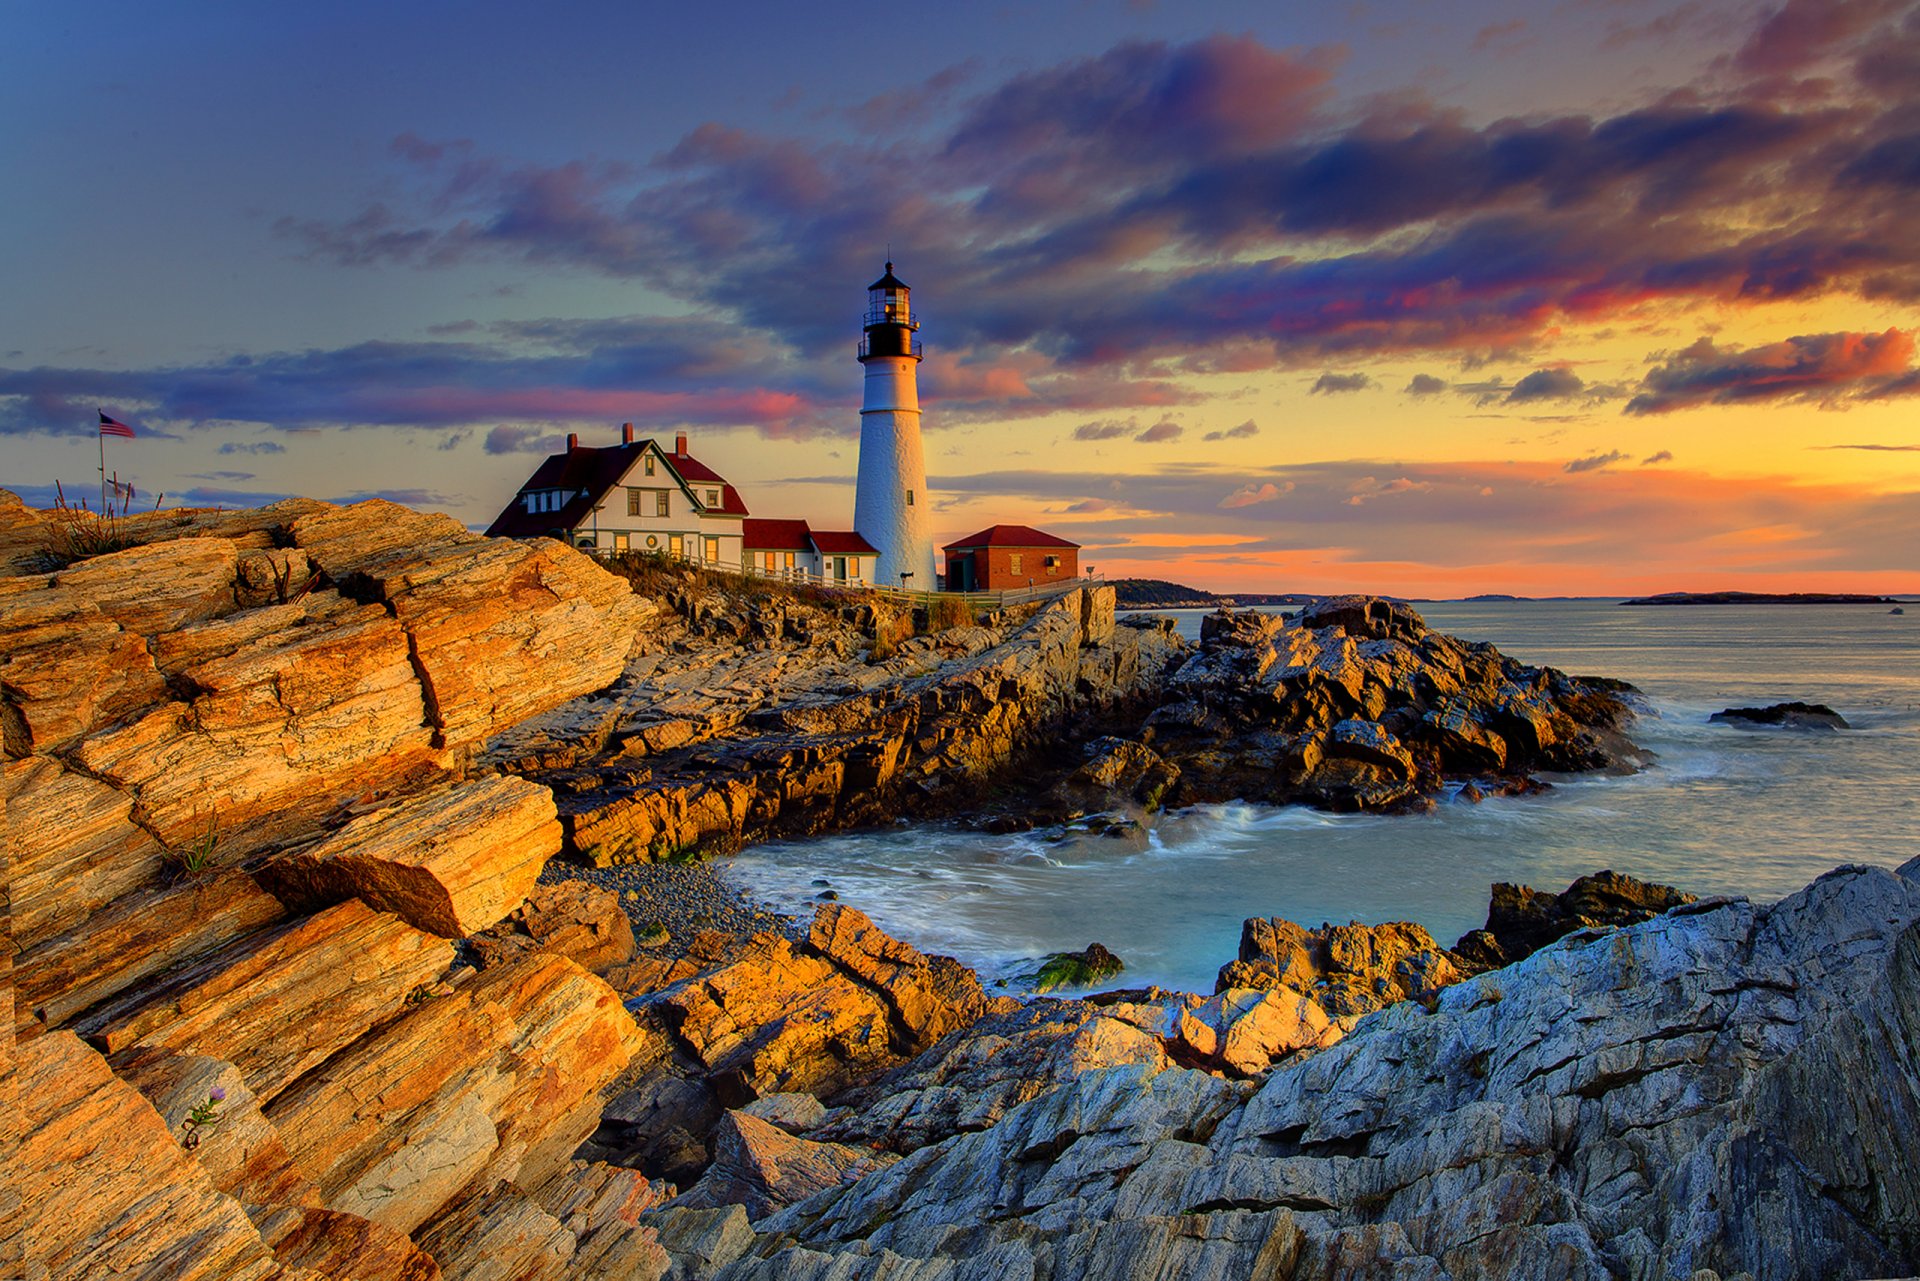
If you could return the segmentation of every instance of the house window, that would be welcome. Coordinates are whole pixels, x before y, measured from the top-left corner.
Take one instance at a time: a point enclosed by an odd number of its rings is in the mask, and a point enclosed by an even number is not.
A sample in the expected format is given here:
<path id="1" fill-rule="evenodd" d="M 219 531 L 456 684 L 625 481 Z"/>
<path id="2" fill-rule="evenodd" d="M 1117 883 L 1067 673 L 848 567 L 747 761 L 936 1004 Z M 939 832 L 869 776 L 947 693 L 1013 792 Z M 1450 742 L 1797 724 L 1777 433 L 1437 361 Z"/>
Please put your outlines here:
<path id="1" fill-rule="evenodd" d="M 1056 575 L 1059 570 L 1061 562 L 1057 555 L 1049 555 L 1044 558 L 1044 565 L 1049 575 Z"/>
<path id="2" fill-rule="evenodd" d="M 1023 554 L 1018 552 L 1009 553 L 1009 572 L 1016 574 L 1023 572 Z"/>
<path id="3" fill-rule="evenodd" d="M 655 515 L 659 517 L 667 517 L 670 513 L 670 495 L 668 490 L 658 490 L 656 494 L 656 506 Z"/>
<path id="4" fill-rule="evenodd" d="M 537 495 L 529 493 L 523 496 L 523 500 L 526 511 L 531 515 L 539 510 Z"/>
<path id="5" fill-rule="evenodd" d="M 719 540 L 717 536 L 706 536 L 704 540 L 704 549 L 705 559 L 710 563 L 719 563 Z"/>
<path id="6" fill-rule="evenodd" d="M 613 550 L 617 553 L 627 553 L 630 549 L 630 539 L 627 533 L 615 533 L 613 537 Z"/>
<path id="7" fill-rule="evenodd" d="M 706 497 L 705 502 L 708 507 L 717 507 L 719 503 L 719 490 L 710 488 L 705 491 Z"/>
<path id="8" fill-rule="evenodd" d="M 655 476 L 656 460 L 652 454 L 648 454 L 644 460 L 644 474 L 647 476 Z"/>
<path id="9" fill-rule="evenodd" d="M 669 538 L 668 547 L 669 555 L 677 559 L 682 557 L 684 553 L 682 534 L 671 534 Z"/>
<path id="10" fill-rule="evenodd" d="M 795 569 L 795 553 L 790 551 L 785 553 L 784 558 L 784 567 L 789 570 Z"/>
<path id="11" fill-rule="evenodd" d="M 627 515 L 632 516 L 639 516 L 643 514 L 642 504 L 644 491 L 630 486 L 627 490 Z"/>
<path id="12" fill-rule="evenodd" d="M 776 553 L 769 551 L 763 552 L 763 566 L 765 570 L 771 572 L 776 568 Z"/>
<path id="13" fill-rule="evenodd" d="M 834 560 L 834 576 L 837 581 L 847 581 L 847 558 L 837 556 Z"/>

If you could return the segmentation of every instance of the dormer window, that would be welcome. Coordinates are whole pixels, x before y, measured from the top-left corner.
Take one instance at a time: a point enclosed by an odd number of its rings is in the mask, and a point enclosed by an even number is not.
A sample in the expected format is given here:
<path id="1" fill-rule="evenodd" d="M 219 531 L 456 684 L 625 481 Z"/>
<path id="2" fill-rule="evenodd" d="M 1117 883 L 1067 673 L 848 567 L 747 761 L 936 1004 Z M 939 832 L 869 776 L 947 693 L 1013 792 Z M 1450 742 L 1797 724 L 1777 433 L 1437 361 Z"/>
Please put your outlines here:
<path id="1" fill-rule="evenodd" d="M 644 458 L 644 475 L 653 477 L 656 473 L 656 458 L 650 453 Z"/>
<path id="2" fill-rule="evenodd" d="M 719 491 L 716 489 L 707 489 L 705 492 L 706 496 L 705 501 L 707 507 L 717 507 L 719 504 Z"/>

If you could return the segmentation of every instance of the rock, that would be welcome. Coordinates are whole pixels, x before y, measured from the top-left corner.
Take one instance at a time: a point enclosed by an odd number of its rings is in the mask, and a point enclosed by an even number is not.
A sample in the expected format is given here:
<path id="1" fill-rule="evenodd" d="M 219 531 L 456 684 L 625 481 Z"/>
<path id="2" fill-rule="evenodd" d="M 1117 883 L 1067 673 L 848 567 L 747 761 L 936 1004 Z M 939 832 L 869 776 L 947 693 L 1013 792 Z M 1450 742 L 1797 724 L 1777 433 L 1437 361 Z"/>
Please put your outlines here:
<path id="1" fill-rule="evenodd" d="M 1465 970 L 1421 927 L 1404 921 L 1374 926 L 1323 926 L 1310 931 L 1282 918 L 1251 918 L 1244 921 L 1238 959 L 1221 968 L 1216 985 L 1216 994 L 1240 988 L 1260 991 L 1287 990 L 1310 996 L 1333 1018 L 1351 1018 L 1403 1001 L 1425 999 L 1465 977 Z"/>
<path id="2" fill-rule="evenodd" d="M 1343 1034 L 1316 1000 L 1284 988 L 1266 991 L 1231 987 L 1176 1013 L 1172 1033 L 1174 1055 L 1185 1063 L 1210 1065 L 1239 1076 L 1253 1076 L 1268 1069 L 1273 1063 L 1302 1050 L 1315 1049 L 1334 1043 Z"/>
<path id="3" fill-rule="evenodd" d="M 679 1207 L 707 1208 L 733 1204 L 744 1205 L 750 1219 L 758 1219 L 819 1192 L 857 1179 L 899 1159 L 896 1155 L 837 1143 L 816 1142 L 795 1137 L 773 1124 L 743 1112 L 730 1111 L 720 1118 L 713 1165 L 696 1185 L 673 1202 Z"/>
<path id="4" fill-rule="evenodd" d="M 1911 1142 L 1920 1096 L 1911 1047 L 1920 1037 L 1920 859 L 1900 870 L 1842 868 L 1778 904 L 1757 908 L 1739 899 L 1689 904 L 1635 925 L 1564 943 L 1442 990 L 1430 1008 L 1406 1001 L 1362 1021 L 1343 1041 L 1273 1066 L 1257 1089 L 1181 1068 L 1093 1070 L 886 1169 L 772 1215 L 726 1277 L 948 1275 L 961 1263 L 1049 1277 L 1248 1276 L 1888 1276 L 1912 1274 L 1920 1260 L 1910 1229 L 1920 1178 Z"/>
<path id="5" fill-rule="evenodd" d="M 564 881 L 536 887 L 522 906 L 514 912 L 514 920 L 546 951 L 568 957 L 585 968 L 600 974 L 633 958 L 636 946 L 632 926 L 615 893 L 578 881 Z"/>
<path id="6" fill-rule="evenodd" d="M 275 1236 L 272 1242 L 276 1258 L 289 1267 L 305 1269 L 319 1277 L 349 1281 L 440 1281 L 444 1274 L 434 1257 L 416 1246 L 407 1236 L 360 1217 L 322 1208 L 307 1208 L 290 1218 L 285 1232 Z"/>
<path id="7" fill-rule="evenodd" d="M 514 1185 L 502 1184 L 458 1205 L 439 1221 L 419 1233 L 419 1242 L 440 1264 L 446 1275 L 466 1281 L 560 1281 L 574 1274 L 571 1265 L 578 1243 L 567 1227 Z"/>
<path id="8" fill-rule="evenodd" d="M 561 836 L 550 791 L 524 779 L 497 776 L 441 789 L 359 816 L 317 844 L 270 863 L 261 873 L 270 888 L 285 901 L 307 907 L 356 897 L 376 909 L 393 913 L 416 927 L 449 938 L 462 938 L 494 924 L 527 897 L 547 859 L 559 851 Z"/>
<path id="9" fill-rule="evenodd" d="M 745 1210 L 736 1204 L 708 1210 L 670 1206 L 644 1215 L 641 1223 L 655 1232 L 661 1244 L 669 1252 L 675 1280 L 714 1277 L 724 1268 L 738 1260 L 754 1242 L 754 1235 Z"/>
<path id="10" fill-rule="evenodd" d="M 1053 953 L 1045 957 L 1034 979 L 1034 992 L 1045 993 L 1064 987 L 1089 987 L 1117 976 L 1124 968 L 1124 962 L 1097 941 L 1078 952 Z"/>
<path id="11" fill-rule="evenodd" d="M 9 1195 L 0 1199 L 0 1238 L 13 1244 L 25 1276 L 138 1278 L 153 1281 L 263 1281 L 288 1277 L 237 1201 L 220 1192 L 202 1166 L 180 1147 L 165 1123 L 135 1088 L 114 1076 L 103 1059 L 71 1033 L 57 1030 L 21 1045 L 12 1053 L 7 1074 L 8 1111 L 6 1173 Z"/>
<path id="12" fill-rule="evenodd" d="M 669 1070 L 647 1072 L 631 1087 L 608 1102 L 601 1115 L 599 1141 L 623 1164 L 635 1165 L 681 1186 L 691 1186 L 711 1160 L 711 1151 L 705 1140 L 725 1110 L 703 1080 L 685 1077 Z"/>
<path id="13" fill-rule="evenodd" d="M 1387 640 L 1418 641 L 1427 633 L 1426 625 L 1420 615 L 1404 603 L 1381 598 L 1356 595 L 1342 595 L 1322 598 L 1304 607 L 1296 617 L 1299 627 L 1315 630 L 1339 626 L 1351 637 Z"/>
<path id="14" fill-rule="evenodd" d="M 296 1079 L 363 1034 L 370 1026 L 405 1009 L 409 994 L 439 978 L 453 962 L 452 946 L 353 900 L 311 917 L 256 935 L 103 1008 L 76 1027 L 109 1056 L 139 1048 L 184 1050 L 233 1062 L 257 1097 L 270 1101 Z"/>
<path id="15" fill-rule="evenodd" d="M 514 964 L 490 969 L 447 994 L 417 1001 L 400 1017 L 333 1057 L 324 1073 L 309 1074 L 270 1102 L 266 1113 L 327 1204 L 407 1233 L 432 1218 L 470 1184 L 482 1189 L 504 1179 L 532 1187 L 567 1166 L 568 1158 L 598 1123 L 600 1089 L 620 1074 L 640 1044 L 640 1035 L 611 988 L 563 958 L 536 954 Z"/>
<path id="16" fill-rule="evenodd" d="M 1158 809 L 1163 798 L 1179 777 L 1179 772 L 1149 747 L 1137 742 L 1109 736 L 1096 739 L 1086 745 L 1086 761 L 1060 785 L 1060 798 L 1068 807 L 1084 811 L 1097 811 L 1136 805 L 1150 811 Z"/>
<path id="17" fill-rule="evenodd" d="M 802 1133 L 818 1125 L 827 1112 L 824 1107 L 813 1095 L 789 1092 L 770 1095 L 754 1100 L 738 1110 L 742 1114 L 767 1122 L 791 1133 Z"/>
<path id="18" fill-rule="evenodd" d="M 569 1170 L 541 1184 L 533 1194 L 538 1203 L 574 1235 L 576 1244 L 568 1276 L 583 1281 L 656 1281 L 667 1274 L 673 1264 L 653 1228 L 641 1224 L 641 1215 L 667 1201 L 674 1192 L 670 1186 L 648 1180 L 638 1172 L 601 1163 L 573 1162 Z"/>
<path id="19" fill-rule="evenodd" d="M 1637 923 L 1697 899 L 1670 887 L 1619 875 L 1609 870 L 1579 878 L 1557 896 L 1519 885 L 1496 883 L 1492 889 L 1486 926 L 1462 937 L 1455 945 L 1453 953 L 1472 969 L 1498 968 L 1518 960 L 1576 930 L 1616 927 Z"/>
<path id="20" fill-rule="evenodd" d="M 75 600 L 72 593 L 54 590 L 51 579 L 0 580 L 0 687 L 6 695 L 0 706 L 0 729 L 7 754 L 17 757 L 65 749 L 86 735 L 136 713 L 164 695 L 165 685 L 142 636 L 105 617 L 94 603 Z"/>
<path id="21" fill-rule="evenodd" d="M 1797 729 L 1823 730 L 1850 729 L 1850 725 L 1841 715 L 1825 705 L 1800 702 L 1787 702 L 1760 708 L 1730 708 L 1710 715 L 1709 722 L 1748 726 L 1778 726 Z"/>
<path id="22" fill-rule="evenodd" d="M 978 1017 L 988 1005 L 974 975 L 948 958 L 928 957 L 882 933 L 859 912 L 836 903 L 819 907 L 804 943 L 763 935 L 741 960 L 667 991 L 657 1006 L 676 1036 L 705 1068 L 722 1102 L 737 1105 L 768 1094 L 796 1091 L 827 1095 L 890 1067 Z"/>

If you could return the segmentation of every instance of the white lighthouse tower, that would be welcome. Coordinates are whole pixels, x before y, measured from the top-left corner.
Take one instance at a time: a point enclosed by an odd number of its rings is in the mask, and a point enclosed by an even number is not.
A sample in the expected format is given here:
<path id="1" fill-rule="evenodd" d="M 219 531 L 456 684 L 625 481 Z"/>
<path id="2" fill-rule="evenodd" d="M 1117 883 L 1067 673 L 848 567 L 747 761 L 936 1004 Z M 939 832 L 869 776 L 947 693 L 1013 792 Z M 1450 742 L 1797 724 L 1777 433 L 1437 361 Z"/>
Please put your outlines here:
<path id="1" fill-rule="evenodd" d="M 890 260 L 882 277 L 871 285 L 858 357 L 865 371 L 854 520 L 855 531 L 879 551 L 874 583 L 923 590 L 936 589 L 935 571 L 915 369 L 922 357 L 921 342 L 913 335 L 919 326 L 911 317 L 909 287 L 894 276 Z"/>

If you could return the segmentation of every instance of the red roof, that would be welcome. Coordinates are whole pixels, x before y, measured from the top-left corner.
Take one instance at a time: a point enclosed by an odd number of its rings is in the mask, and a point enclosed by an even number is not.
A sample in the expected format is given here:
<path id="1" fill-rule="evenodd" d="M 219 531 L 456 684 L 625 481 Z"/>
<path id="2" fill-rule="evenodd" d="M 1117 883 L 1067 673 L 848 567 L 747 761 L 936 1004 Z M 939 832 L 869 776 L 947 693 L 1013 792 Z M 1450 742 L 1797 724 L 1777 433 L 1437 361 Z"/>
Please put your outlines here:
<path id="1" fill-rule="evenodd" d="M 808 523 L 804 520 L 770 519 L 749 518 L 742 522 L 743 549 L 747 551 L 788 551 L 805 552 L 810 550 Z"/>
<path id="2" fill-rule="evenodd" d="M 654 441 L 643 440 L 607 447 L 580 447 L 547 457 L 486 531 L 490 536 L 517 537 L 540 536 L 575 528 L 588 518 L 595 503 L 602 501 Z M 691 488 L 720 486 L 720 500 L 717 506 L 704 506 L 704 493 L 697 495 L 709 514 L 745 517 L 750 513 L 736 489 L 713 471 L 690 456 L 658 450 L 670 470 Z M 524 498 L 527 492 L 557 490 L 574 494 L 558 511 L 526 512 Z"/>
<path id="3" fill-rule="evenodd" d="M 1036 548 L 1053 547 L 1077 549 L 1080 545 L 1023 525 L 996 524 L 969 537 L 944 545 L 943 550 L 964 550 L 987 547 Z"/>
<path id="4" fill-rule="evenodd" d="M 878 555 L 878 550 L 856 532 L 846 531 L 812 531 L 811 536 L 814 545 L 822 555 Z"/>

